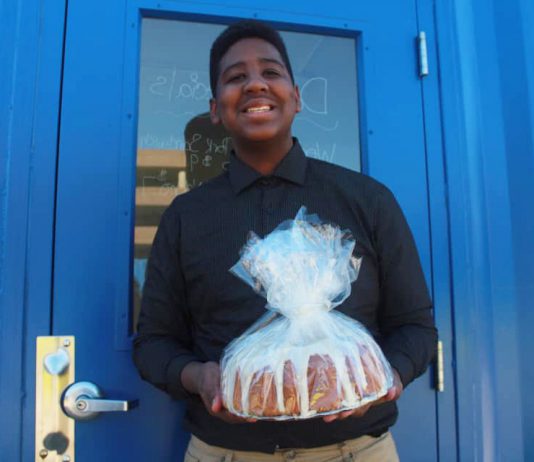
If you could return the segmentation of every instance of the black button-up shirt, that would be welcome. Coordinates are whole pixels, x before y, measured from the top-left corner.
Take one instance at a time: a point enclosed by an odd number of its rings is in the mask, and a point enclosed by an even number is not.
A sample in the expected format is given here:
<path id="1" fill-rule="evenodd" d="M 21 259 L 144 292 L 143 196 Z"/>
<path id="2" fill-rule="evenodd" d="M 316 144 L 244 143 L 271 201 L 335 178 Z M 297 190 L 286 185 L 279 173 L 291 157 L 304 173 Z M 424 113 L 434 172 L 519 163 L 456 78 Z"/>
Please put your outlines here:
<path id="1" fill-rule="evenodd" d="M 367 176 L 318 160 L 307 158 L 297 141 L 271 176 L 265 178 L 233 155 L 227 172 L 174 200 L 162 217 L 148 264 L 137 336 L 135 340 L 134 358 L 143 378 L 175 397 L 187 399 L 186 428 L 206 443 L 231 449 L 272 452 L 277 448 L 322 446 L 368 434 L 379 434 L 395 422 L 397 414 L 395 402 L 372 407 L 362 418 L 351 418 L 326 424 L 321 418 L 282 422 L 262 421 L 252 424 L 228 424 L 210 415 L 198 397 L 190 395 L 183 389 L 180 378 L 182 369 L 191 361 L 219 361 L 226 345 L 264 314 L 266 301 L 227 270 L 239 259 L 239 253 L 251 229 L 262 238 L 283 221 L 294 217 L 302 205 L 323 220 L 351 230 L 356 241 L 355 254 L 363 258 L 359 275 L 347 300 L 336 309 L 364 324 L 376 339 L 405 386 L 425 370 L 434 353 L 436 338 L 430 300 L 414 242 L 406 221 L 392 193 L 384 186 Z"/>

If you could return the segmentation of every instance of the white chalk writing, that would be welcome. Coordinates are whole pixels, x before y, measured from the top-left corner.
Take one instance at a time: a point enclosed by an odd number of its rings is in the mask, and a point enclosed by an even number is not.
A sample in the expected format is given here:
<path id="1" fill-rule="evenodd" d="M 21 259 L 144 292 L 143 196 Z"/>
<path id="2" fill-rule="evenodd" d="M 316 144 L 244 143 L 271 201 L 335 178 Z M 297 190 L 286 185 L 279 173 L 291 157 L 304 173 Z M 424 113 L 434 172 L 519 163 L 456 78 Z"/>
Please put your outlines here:
<path id="1" fill-rule="evenodd" d="M 195 71 L 179 71 L 175 67 L 169 70 L 167 75 L 160 74 L 150 78 L 151 82 L 148 87 L 148 91 L 152 94 L 158 96 L 162 96 L 171 101 L 179 99 L 191 99 L 195 101 L 208 101 L 211 97 L 211 90 L 208 84 L 199 81 L 199 73 Z"/>
<path id="2" fill-rule="evenodd" d="M 331 147 L 327 148 L 320 146 L 318 142 L 313 143 L 315 144 L 305 146 L 303 148 L 307 156 L 329 162 L 333 162 L 335 156 L 336 146 L 335 142 Z"/>

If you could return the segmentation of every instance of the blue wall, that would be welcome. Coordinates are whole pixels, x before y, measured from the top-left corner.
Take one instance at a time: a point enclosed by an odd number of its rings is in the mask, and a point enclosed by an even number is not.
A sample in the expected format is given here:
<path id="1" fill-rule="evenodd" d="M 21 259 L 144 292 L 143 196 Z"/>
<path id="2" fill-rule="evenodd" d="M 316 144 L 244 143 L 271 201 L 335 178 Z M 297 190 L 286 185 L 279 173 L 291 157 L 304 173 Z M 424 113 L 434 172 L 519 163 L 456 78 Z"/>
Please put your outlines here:
<path id="1" fill-rule="evenodd" d="M 499 39 L 498 44 L 499 68 L 503 98 L 503 117 L 505 136 L 506 164 L 509 180 L 508 186 L 509 190 L 513 256 L 515 275 L 514 287 L 516 293 L 518 332 L 520 354 L 518 360 L 520 371 L 524 452 L 524 460 L 534 460 L 534 396 L 532 392 L 534 381 L 534 372 L 530 366 L 534 349 L 534 338 L 532 331 L 534 324 L 534 130 L 534 2 L 525 0 L 514 2 L 500 2 L 495 8 L 496 28 Z M 516 24 L 511 29 L 508 24 Z"/>
<path id="2" fill-rule="evenodd" d="M 534 352 L 534 308 L 534 101 L 534 3 L 530 0 L 448 0 L 441 1 L 419 0 L 420 5 L 435 7 L 440 78 L 444 167 L 447 175 L 453 311 L 455 335 L 459 457 L 463 460 L 534 460 L 534 398 L 531 392 L 534 381 L 529 359 Z M 33 406 L 33 351 L 28 347 L 36 336 L 50 332 L 52 245 L 55 185 L 55 162 L 58 128 L 65 1 L 44 0 L 0 2 L 0 42 L 11 46 L 0 46 L 0 390 L 0 452 L 5 459 L 21 460 L 22 429 L 34 425 L 24 421 L 24 406 Z"/>
<path id="3" fill-rule="evenodd" d="M 534 460 L 534 395 L 532 391 L 534 383 L 534 370 L 530 366 L 534 349 L 534 336 L 532 332 L 534 325 L 534 1 L 523 0 L 516 3 L 503 4 L 496 8 L 497 28 L 499 34 L 505 38 L 499 42 L 499 58 L 500 72 L 503 91 L 503 109 L 506 138 L 507 166 L 509 177 L 510 212 L 511 218 L 514 267 L 516 278 L 514 286 L 516 290 L 518 333 L 520 353 L 519 360 L 523 414 L 522 413 L 524 450 L 524 460 Z M 509 23 L 518 25 L 507 34 L 506 28 Z"/>
<path id="4" fill-rule="evenodd" d="M 534 166 L 532 112 L 534 108 L 533 35 L 527 25 L 534 22 L 532 3 L 523 0 L 457 1 L 437 5 L 442 91 L 442 109 L 446 167 L 448 178 L 452 273 L 456 344 L 459 450 L 462 460 L 534 460 L 532 398 L 528 391 L 532 385 L 532 373 L 527 365 L 534 348 L 530 327 L 534 325 L 531 306 L 534 296 L 532 255 L 534 251 L 534 184 Z"/>

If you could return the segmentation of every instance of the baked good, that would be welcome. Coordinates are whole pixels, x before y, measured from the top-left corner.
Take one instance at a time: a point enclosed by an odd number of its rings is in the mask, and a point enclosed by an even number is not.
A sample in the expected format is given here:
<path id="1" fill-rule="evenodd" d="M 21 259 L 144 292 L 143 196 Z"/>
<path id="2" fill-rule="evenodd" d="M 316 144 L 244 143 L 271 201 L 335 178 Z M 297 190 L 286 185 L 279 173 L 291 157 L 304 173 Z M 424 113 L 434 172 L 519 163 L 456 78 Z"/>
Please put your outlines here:
<path id="1" fill-rule="evenodd" d="M 351 284 L 357 277 L 362 259 L 353 255 L 355 244 L 350 232 L 320 221 L 316 215 L 308 215 L 302 206 L 295 218 L 281 224 L 263 239 L 252 233 L 241 252 L 239 261 L 230 270 L 266 298 L 268 313 L 225 348 L 221 364 L 221 385 L 224 404 L 229 411 L 240 416 L 279 420 L 307 418 L 359 407 L 386 394 L 392 383 L 390 367 L 380 349 L 362 324 L 334 309 L 346 300 L 351 291 Z"/>
<path id="2" fill-rule="evenodd" d="M 290 359 L 278 361 L 271 361 L 269 365 L 261 365 L 259 360 L 257 369 L 252 365 L 236 367 L 234 372 L 223 383 L 223 395 L 226 407 L 235 414 L 248 417 L 285 419 L 290 418 L 305 418 L 353 409 L 375 400 L 386 394 L 391 384 L 380 353 L 376 354 L 377 347 L 373 348 L 366 345 L 357 346 L 352 352 L 309 353 L 318 345 L 310 345 L 305 348 L 306 352 L 300 351 L 298 347 L 289 353 Z M 244 360 L 255 355 L 246 352 L 243 356 Z M 226 373 L 233 366 L 226 364 Z M 307 355 L 307 360 L 302 361 L 302 354 Z"/>

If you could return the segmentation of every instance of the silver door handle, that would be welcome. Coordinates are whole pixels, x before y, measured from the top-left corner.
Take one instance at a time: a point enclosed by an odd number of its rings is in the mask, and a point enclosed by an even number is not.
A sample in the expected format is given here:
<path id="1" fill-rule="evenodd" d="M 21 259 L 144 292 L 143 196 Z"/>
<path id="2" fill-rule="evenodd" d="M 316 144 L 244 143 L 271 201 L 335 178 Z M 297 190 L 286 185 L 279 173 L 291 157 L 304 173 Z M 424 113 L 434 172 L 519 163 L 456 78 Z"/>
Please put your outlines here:
<path id="1" fill-rule="evenodd" d="M 61 405 L 64 413 L 68 416 L 76 420 L 89 420 L 95 418 L 103 412 L 128 411 L 137 406 L 138 400 L 121 400 L 105 399 L 102 392 L 98 386 L 90 382 L 77 382 L 70 385 L 64 390 L 61 401 Z"/>

